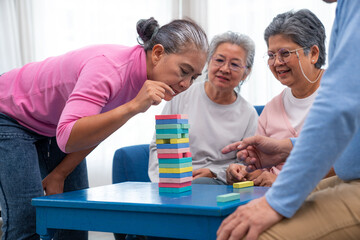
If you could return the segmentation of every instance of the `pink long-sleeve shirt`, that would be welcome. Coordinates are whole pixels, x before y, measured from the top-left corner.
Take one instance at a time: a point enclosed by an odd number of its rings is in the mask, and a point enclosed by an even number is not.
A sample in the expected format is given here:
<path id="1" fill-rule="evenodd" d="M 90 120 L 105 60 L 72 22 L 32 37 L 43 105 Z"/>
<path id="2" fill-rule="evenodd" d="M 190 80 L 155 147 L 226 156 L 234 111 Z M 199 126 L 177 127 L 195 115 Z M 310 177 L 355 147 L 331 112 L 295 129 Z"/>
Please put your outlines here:
<path id="1" fill-rule="evenodd" d="M 48 58 L 44 61 L 30 63 L 20 68 L 9 71 L 0 77 L 0 112 L 16 120 L 22 125 L 41 135 L 52 137 L 56 135 L 59 148 L 64 151 L 73 126 L 77 120 L 83 117 L 94 115 L 111 110 L 133 99 L 138 93 L 146 79 L 146 55 L 142 46 L 129 47 L 118 45 L 95 45 L 72 51 L 60 56 Z"/>

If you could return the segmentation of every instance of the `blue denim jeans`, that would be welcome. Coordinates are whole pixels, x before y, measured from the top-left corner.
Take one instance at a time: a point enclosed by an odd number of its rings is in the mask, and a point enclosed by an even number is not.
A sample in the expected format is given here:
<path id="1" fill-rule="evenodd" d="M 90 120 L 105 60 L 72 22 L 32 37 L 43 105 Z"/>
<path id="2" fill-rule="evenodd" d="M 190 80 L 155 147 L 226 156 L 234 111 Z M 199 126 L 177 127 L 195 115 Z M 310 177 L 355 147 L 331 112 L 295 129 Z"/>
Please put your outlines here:
<path id="1" fill-rule="evenodd" d="M 55 137 L 48 137 L 42 136 L 22 126 L 12 119 L 0 113 L 0 201 L 2 212 L 3 224 L 2 229 L 3 233 L 2 240 L 39 239 L 39 235 L 36 232 L 36 220 L 35 209 L 31 204 L 31 199 L 37 197 L 43 196 L 42 180 L 59 164 L 66 155 L 58 148 Z M 86 164 L 85 158 L 70 175 L 66 179 L 64 185 L 64 192 L 88 188 L 88 180 Z M 84 231 L 60 230 L 55 233 L 54 239 L 87 239 L 88 233 Z"/>

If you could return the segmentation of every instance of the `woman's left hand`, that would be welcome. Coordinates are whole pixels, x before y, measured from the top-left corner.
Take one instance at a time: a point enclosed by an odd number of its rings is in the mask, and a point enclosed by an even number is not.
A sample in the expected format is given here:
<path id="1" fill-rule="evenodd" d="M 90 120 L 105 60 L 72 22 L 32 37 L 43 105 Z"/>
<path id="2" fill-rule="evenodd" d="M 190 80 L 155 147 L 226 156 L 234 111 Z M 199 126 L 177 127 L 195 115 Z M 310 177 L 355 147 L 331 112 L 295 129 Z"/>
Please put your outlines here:
<path id="1" fill-rule="evenodd" d="M 216 177 L 216 175 L 211 172 L 210 169 L 206 168 L 200 168 L 202 169 L 193 170 L 193 179 L 195 179 L 201 177 L 210 177 L 208 178 Z"/>
<path id="2" fill-rule="evenodd" d="M 234 239 L 241 239 L 245 236 L 247 240 L 253 240 L 257 239 L 260 234 L 281 220 L 284 217 L 278 213 L 274 210 L 271 207 L 266 201 L 265 197 L 261 197 L 250 202 L 237 208 L 237 210 L 226 218 L 222 223 L 219 228 L 217 232 L 217 240 Z"/>
<path id="3" fill-rule="evenodd" d="M 42 184 L 44 190 L 46 194 L 46 196 L 56 194 L 63 193 L 64 184 L 65 178 L 61 175 L 55 172 L 51 172 L 50 174 L 43 179 Z"/>

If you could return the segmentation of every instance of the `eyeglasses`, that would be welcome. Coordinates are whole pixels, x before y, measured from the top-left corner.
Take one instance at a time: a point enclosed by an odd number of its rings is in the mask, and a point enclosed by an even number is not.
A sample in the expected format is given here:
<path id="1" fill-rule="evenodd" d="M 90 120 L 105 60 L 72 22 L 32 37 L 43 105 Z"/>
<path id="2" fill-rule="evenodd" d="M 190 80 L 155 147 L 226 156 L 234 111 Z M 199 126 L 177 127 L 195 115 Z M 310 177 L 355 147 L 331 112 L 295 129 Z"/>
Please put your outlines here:
<path id="1" fill-rule="evenodd" d="M 297 55 L 298 56 L 297 50 L 299 50 L 304 49 L 309 47 L 304 47 L 302 48 L 295 49 L 293 50 L 289 50 L 285 48 L 280 49 L 277 53 L 269 52 L 268 52 L 266 57 L 267 57 L 268 64 L 269 66 L 273 66 L 275 64 L 276 58 L 277 56 L 281 63 L 286 63 L 290 61 L 291 53 L 294 53 L 294 51 Z"/>
<path id="2" fill-rule="evenodd" d="M 236 72 L 240 72 L 243 69 L 248 68 L 245 66 L 243 66 L 239 60 L 230 60 L 228 63 L 228 65 L 229 69 Z M 226 58 L 219 55 L 217 55 L 212 58 L 214 66 L 220 67 L 224 66 L 227 61 L 227 59 Z"/>

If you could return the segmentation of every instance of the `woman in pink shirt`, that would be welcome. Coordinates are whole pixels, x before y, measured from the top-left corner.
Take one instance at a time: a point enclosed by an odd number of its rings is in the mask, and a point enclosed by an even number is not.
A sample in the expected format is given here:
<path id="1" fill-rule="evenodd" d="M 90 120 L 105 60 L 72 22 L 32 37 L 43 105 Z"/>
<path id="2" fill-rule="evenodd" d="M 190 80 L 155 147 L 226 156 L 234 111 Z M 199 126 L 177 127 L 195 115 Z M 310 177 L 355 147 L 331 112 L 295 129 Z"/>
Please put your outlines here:
<path id="1" fill-rule="evenodd" d="M 310 10 L 305 9 L 295 12 L 289 11 L 275 17 L 271 23 L 267 28 L 264 35 L 268 48 L 267 59 L 268 65 L 275 78 L 282 84 L 288 87 L 266 104 L 258 120 L 258 127 L 256 135 L 260 135 L 280 139 L 298 137 L 308 113 L 317 94 L 324 69 L 320 68 L 325 64 L 325 28 L 319 19 Z M 255 185 L 266 186 L 271 186 L 282 168 L 284 162 L 270 169 L 257 170 L 251 173 L 246 173 L 243 166 L 230 165 L 227 171 L 229 181 L 249 180 L 253 180 Z"/>
<path id="2" fill-rule="evenodd" d="M 140 20 L 137 25 L 140 45 L 132 47 L 116 45 L 100 45 L 87 47 L 73 51 L 60 56 L 47 58 L 43 61 L 30 63 L 20 68 L 7 72 L 0 76 L 0 199 L 3 221 L 3 238 L 8 239 L 36 239 L 40 237 L 35 233 L 35 210 L 31 205 L 31 199 L 44 195 L 44 190 L 47 195 L 80 189 L 88 187 L 85 157 L 100 143 L 135 115 L 146 111 L 150 106 L 159 104 L 163 99 L 168 100 L 188 88 L 196 77 L 200 75 L 205 64 L 208 45 L 206 34 L 196 23 L 186 20 L 175 20 L 161 27 L 154 18 Z M 65 239 L 86 239 L 87 233 L 73 233 L 79 235 L 71 235 L 70 231 L 63 231 L 65 235 L 61 235 Z"/>

